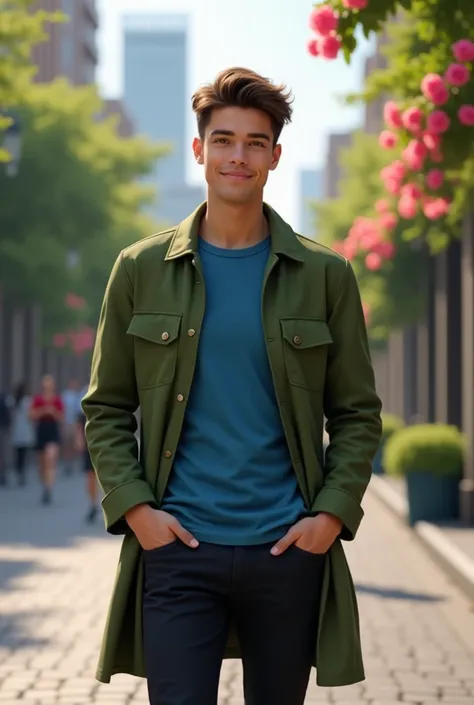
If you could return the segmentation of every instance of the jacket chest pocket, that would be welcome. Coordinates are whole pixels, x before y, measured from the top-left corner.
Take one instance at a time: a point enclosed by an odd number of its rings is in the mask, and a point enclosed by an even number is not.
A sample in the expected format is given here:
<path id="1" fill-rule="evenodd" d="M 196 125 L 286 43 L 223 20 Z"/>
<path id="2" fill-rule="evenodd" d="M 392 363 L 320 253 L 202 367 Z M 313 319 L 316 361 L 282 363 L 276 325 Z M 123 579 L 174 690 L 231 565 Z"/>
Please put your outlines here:
<path id="1" fill-rule="evenodd" d="M 327 361 L 328 345 L 333 342 L 329 328 L 326 322 L 322 320 L 287 318 L 280 321 L 282 331 L 284 359 L 288 380 L 291 385 L 301 387 L 311 391 L 321 392 L 324 388 Z"/>
<path id="2" fill-rule="evenodd" d="M 181 315 L 156 313 L 134 313 L 126 334 L 134 336 L 135 373 L 138 389 L 145 389 L 170 384 L 174 379 L 177 361 Z"/>

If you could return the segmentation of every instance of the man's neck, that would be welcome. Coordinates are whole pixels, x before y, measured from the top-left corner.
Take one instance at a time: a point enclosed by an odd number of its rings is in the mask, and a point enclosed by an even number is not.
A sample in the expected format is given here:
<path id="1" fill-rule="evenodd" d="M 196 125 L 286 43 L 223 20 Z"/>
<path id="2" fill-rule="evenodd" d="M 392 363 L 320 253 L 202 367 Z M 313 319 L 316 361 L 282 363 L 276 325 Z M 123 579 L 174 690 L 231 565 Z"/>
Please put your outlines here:
<path id="1" fill-rule="evenodd" d="M 250 247 L 264 240 L 269 234 L 268 224 L 263 211 L 263 204 L 261 200 L 251 204 L 237 205 L 215 201 L 212 197 L 208 197 L 206 212 L 201 221 L 200 235 L 205 241 L 215 246 L 230 249 L 238 249 Z"/>

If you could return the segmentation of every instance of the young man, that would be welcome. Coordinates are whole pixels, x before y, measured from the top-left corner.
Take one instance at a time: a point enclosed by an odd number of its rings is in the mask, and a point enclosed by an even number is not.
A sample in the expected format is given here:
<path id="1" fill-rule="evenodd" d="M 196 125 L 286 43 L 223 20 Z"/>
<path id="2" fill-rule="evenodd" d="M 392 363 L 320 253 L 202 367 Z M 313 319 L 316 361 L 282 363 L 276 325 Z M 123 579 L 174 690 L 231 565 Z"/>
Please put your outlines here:
<path id="1" fill-rule="evenodd" d="M 371 462 L 380 438 L 380 402 L 376 394 L 358 288 L 350 264 L 334 252 L 300 236 L 262 200 L 268 174 L 277 167 L 281 153 L 279 134 L 292 115 L 289 94 L 250 70 L 235 67 L 219 74 L 213 84 L 200 88 L 193 97 L 199 136 L 193 141 L 194 158 L 203 166 L 208 188 L 207 201 L 179 225 L 129 247 L 118 257 L 108 284 L 99 325 L 89 391 L 83 403 L 89 447 L 104 492 L 103 507 L 108 532 L 125 535 L 97 676 L 103 683 L 120 671 L 147 677 L 151 705 L 215 705 L 222 658 L 242 657 L 246 705 L 303 705 L 312 664 L 321 685 L 344 685 L 364 679 L 356 602 L 341 540 L 353 540 L 362 517 L 361 501 L 371 474 Z M 141 406 L 141 443 L 138 457 L 134 412 Z M 322 439 L 325 416 L 330 441 L 324 459 Z"/>

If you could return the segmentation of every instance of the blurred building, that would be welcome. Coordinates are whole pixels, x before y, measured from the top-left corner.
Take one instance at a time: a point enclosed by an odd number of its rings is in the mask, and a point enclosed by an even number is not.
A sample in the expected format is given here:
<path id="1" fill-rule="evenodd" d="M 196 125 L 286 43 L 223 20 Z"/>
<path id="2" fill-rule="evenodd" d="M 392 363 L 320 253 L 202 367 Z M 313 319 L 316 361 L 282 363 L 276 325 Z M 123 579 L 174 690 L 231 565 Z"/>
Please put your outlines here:
<path id="1" fill-rule="evenodd" d="M 158 197 L 154 212 L 155 217 L 160 221 L 179 222 L 204 199 L 204 188 L 188 185 L 186 178 L 186 157 L 189 147 L 186 137 L 186 122 L 191 109 L 187 89 L 188 16 L 179 14 L 163 14 L 145 15 L 125 15 L 123 24 L 125 49 L 124 70 L 124 93 L 126 105 L 130 109 L 137 132 L 170 146 L 170 155 L 159 160 L 152 178 L 157 190 Z"/>
<path id="2" fill-rule="evenodd" d="M 96 34 L 98 27 L 98 17 L 95 0 L 37 0 L 33 7 L 49 11 L 61 11 L 70 18 L 68 22 L 54 24 L 46 26 L 50 39 L 38 45 L 33 49 L 33 60 L 39 69 L 34 79 L 38 82 L 49 82 L 60 76 L 65 76 L 74 84 L 80 85 L 94 83 L 98 57 Z"/>
<path id="3" fill-rule="evenodd" d="M 313 238 L 317 237 L 316 228 L 313 210 L 311 206 L 312 201 L 323 199 L 324 170 L 314 169 L 302 168 L 299 173 L 299 232 L 304 236 Z"/>
<path id="4" fill-rule="evenodd" d="M 340 162 L 341 150 L 350 147 L 352 140 L 352 132 L 347 133 L 334 133 L 329 135 L 328 140 L 328 147 L 324 175 L 324 187 L 323 196 L 325 199 L 336 198 L 338 195 L 338 185 L 343 173 Z"/>
<path id="5" fill-rule="evenodd" d="M 377 134 L 383 129 L 383 109 L 385 102 L 389 99 L 384 96 L 378 98 L 365 105 L 364 116 L 364 129 L 366 133 Z M 386 68 L 387 64 L 387 60 L 383 53 L 383 47 L 389 42 L 388 37 L 386 32 L 379 34 L 376 43 L 375 52 L 366 59 L 364 70 L 364 82 L 374 71 Z"/>

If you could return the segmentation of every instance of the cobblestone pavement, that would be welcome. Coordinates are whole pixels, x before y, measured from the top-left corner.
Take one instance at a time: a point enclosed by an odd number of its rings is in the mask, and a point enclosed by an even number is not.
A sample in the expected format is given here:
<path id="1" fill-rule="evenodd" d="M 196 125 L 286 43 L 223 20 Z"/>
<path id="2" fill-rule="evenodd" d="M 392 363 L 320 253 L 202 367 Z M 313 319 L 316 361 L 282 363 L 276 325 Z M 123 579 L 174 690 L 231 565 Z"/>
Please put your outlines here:
<path id="1" fill-rule="evenodd" d="M 97 684 L 93 676 L 109 593 L 114 575 L 119 542 L 105 536 L 101 523 L 91 528 L 84 525 L 85 502 L 82 475 L 60 479 L 53 507 L 44 508 L 38 504 L 39 489 L 33 480 L 26 489 L 0 489 L 0 704 L 47 705 L 82 705 L 93 703 L 108 705 L 138 705 L 148 703 L 144 681 L 126 676 L 115 676 L 110 685 Z M 347 548 L 359 595 L 365 656 L 368 678 L 363 684 L 337 689 L 317 689 L 313 673 L 306 703 L 333 703 L 337 705 L 393 705 L 400 702 L 423 705 L 474 705 L 474 608 L 447 580 L 409 533 L 369 495 L 365 503 L 366 516 L 357 541 Z M 242 705 L 240 663 L 229 660 L 223 665 L 220 702 L 229 705 Z"/>

